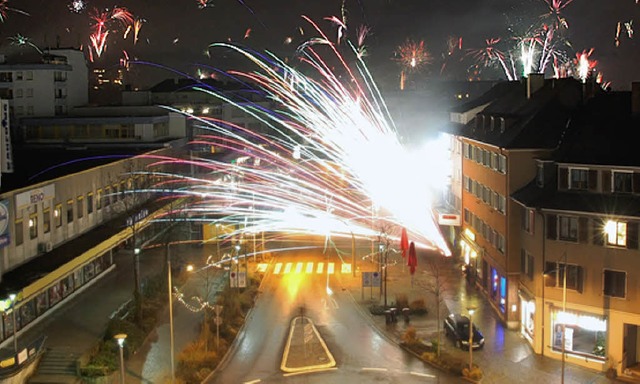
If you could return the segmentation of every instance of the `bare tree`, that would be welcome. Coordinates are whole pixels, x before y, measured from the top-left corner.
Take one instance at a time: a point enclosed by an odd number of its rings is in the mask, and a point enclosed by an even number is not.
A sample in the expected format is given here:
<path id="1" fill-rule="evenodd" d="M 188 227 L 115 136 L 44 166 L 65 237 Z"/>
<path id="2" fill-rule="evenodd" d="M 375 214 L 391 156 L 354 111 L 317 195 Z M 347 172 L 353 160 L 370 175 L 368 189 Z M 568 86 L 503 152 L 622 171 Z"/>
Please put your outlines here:
<path id="1" fill-rule="evenodd" d="M 440 328 L 441 320 L 440 308 L 444 302 L 444 295 L 448 289 L 445 283 L 445 277 L 444 279 L 442 260 L 438 257 L 429 257 L 426 262 L 427 266 L 426 271 L 427 280 L 426 281 L 419 279 L 417 283 L 419 287 L 424 289 L 433 295 L 435 300 L 436 318 L 437 348 L 436 354 L 440 357 L 441 337 L 441 332 Z"/>

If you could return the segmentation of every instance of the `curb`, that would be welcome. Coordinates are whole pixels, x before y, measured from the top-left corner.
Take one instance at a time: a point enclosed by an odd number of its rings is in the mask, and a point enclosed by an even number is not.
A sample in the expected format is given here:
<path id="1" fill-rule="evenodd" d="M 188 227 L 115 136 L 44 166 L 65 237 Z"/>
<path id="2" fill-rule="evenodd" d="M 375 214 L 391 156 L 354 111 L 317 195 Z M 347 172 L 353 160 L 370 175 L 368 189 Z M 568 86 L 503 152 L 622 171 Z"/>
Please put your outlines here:
<path id="1" fill-rule="evenodd" d="M 335 367 L 336 363 L 334 358 L 313 322 L 310 318 L 303 316 L 297 316 L 291 320 L 289 334 L 284 351 L 280 369 L 285 372 L 289 373 L 311 371 Z M 286 366 L 286 364 L 290 350 L 292 340 L 293 340 L 297 320 L 306 320 L 311 327 L 316 337 L 320 343 L 326 356 L 328 357 L 329 361 L 328 363 L 321 364 L 310 366 L 306 366 L 298 368 L 290 368 Z"/>

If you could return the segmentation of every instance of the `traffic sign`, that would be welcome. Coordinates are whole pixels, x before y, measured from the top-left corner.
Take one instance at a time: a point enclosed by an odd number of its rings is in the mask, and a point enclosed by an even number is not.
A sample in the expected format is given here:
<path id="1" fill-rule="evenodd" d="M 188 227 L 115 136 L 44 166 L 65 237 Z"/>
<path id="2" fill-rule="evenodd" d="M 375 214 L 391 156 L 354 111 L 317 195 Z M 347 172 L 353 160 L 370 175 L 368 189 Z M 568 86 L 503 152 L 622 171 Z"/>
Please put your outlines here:
<path id="1" fill-rule="evenodd" d="M 381 275 L 378 271 L 372 273 L 372 286 L 375 287 L 380 287 L 381 285 Z"/>
<path id="2" fill-rule="evenodd" d="M 380 287 L 381 283 L 380 273 L 378 272 L 363 272 L 361 273 L 362 277 L 362 287 Z"/>

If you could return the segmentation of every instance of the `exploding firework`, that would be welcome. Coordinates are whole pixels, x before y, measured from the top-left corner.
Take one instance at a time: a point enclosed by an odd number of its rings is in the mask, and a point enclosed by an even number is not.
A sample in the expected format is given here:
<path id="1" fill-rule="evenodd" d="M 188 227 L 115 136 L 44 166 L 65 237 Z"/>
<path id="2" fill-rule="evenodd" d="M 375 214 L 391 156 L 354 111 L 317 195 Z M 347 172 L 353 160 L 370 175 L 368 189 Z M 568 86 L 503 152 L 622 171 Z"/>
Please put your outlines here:
<path id="1" fill-rule="evenodd" d="M 575 76 L 583 82 L 585 82 L 591 75 L 597 64 L 597 61 L 589 58 L 593 52 L 593 48 L 588 51 L 583 51 L 576 54 L 576 58 L 574 59 L 575 71 Z"/>
<path id="2" fill-rule="evenodd" d="M 99 11 L 95 8 L 90 17 L 93 23 L 91 27 L 91 33 L 89 37 L 90 45 L 92 49 L 90 52 L 90 57 L 93 58 L 93 51 L 99 58 L 105 50 L 107 43 L 107 39 L 110 33 L 110 23 L 116 22 L 121 26 L 125 28 L 124 36 L 126 37 L 132 27 L 134 28 L 134 42 L 137 41 L 138 32 L 142 25 L 142 20 L 135 20 L 134 16 L 126 8 L 120 7 L 116 7 L 111 10 Z"/>
<path id="3" fill-rule="evenodd" d="M 404 91 L 407 74 L 409 72 L 417 71 L 425 65 L 429 63 L 431 59 L 426 49 L 424 41 L 416 42 L 412 40 L 408 39 L 405 43 L 399 46 L 395 53 L 397 61 L 401 64 L 402 68 L 400 76 L 400 89 Z"/>
<path id="4" fill-rule="evenodd" d="M 9 44 L 17 46 L 29 46 L 35 49 L 38 53 L 42 54 L 42 52 L 31 40 L 31 39 L 20 34 L 18 34 L 15 36 L 7 38 L 12 42 Z"/>
<path id="5" fill-rule="evenodd" d="M 7 0 L 0 0 L 0 22 L 4 22 L 5 21 L 8 14 L 8 12 L 13 12 L 22 14 L 28 16 L 30 16 L 30 14 L 21 10 L 16 9 L 8 6 L 9 1 Z"/>
<path id="6" fill-rule="evenodd" d="M 236 231 L 227 236 L 239 236 L 245 233 L 309 233 L 322 235 L 328 239 L 341 236 L 372 239 L 380 234 L 379 228 L 397 228 L 397 233 L 387 232 L 391 237 L 398 235 L 400 227 L 406 227 L 417 244 L 451 255 L 431 214 L 431 196 L 445 184 L 446 145 L 440 140 L 421 151 L 411 151 L 403 146 L 383 101 L 363 61 L 358 59 L 356 49 L 351 50 L 356 59 L 350 65 L 336 47 L 316 26 L 320 37 L 298 49 L 303 64 L 310 66 L 302 73 L 270 53 L 260 54 L 229 43 L 217 43 L 210 47 L 235 51 L 256 66 L 255 71 L 229 71 L 226 76 L 245 86 L 252 83 L 251 93 L 260 92 L 268 102 L 255 102 L 236 98 L 203 84 L 195 88 L 232 105 L 260 122 L 263 128 L 256 130 L 211 117 L 188 114 L 204 132 L 193 144 L 210 146 L 233 154 L 234 162 L 210 159 L 184 160 L 146 155 L 156 161 L 149 169 L 169 163 L 189 165 L 210 176 L 203 178 L 154 173 L 155 177 L 164 177 L 166 181 L 157 187 L 157 192 L 197 197 L 199 201 L 186 208 L 188 216 L 206 221 L 217 220 L 235 224 Z M 340 77 L 334 74 L 317 48 L 322 43 L 342 65 Z M 413 170 L 428 165 L 432 172 L 417 176 Z"/>
<path id="7" fill-rule="evenodd" d="M 558 29 L 563 28 L 568 29 L 569 27 L 568 23 L 565 18 L 562 12 L 573 0 L 544 0 L 548 7 L 548 12 L 541 16 L 544 18 L 550 20 L 553 25 Z"/>
<path id="8" fill-rule="evenodd" d="M 70 11 L 74 13 L 81 13 L 86 9 L 87 5 L 86 1 L 80 0 L 73 0 L 67 6 Z"/>

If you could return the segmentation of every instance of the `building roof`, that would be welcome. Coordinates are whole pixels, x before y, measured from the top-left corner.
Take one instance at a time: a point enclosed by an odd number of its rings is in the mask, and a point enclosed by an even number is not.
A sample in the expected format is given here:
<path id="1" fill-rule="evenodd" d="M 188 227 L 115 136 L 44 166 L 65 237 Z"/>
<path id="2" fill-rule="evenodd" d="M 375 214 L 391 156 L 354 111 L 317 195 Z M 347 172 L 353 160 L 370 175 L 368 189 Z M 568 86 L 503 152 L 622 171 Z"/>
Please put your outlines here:
<path id="1" fill-rule="evenodd" d="M 582 102 L 583 96 L 582 84 L 574 79 L 546 79 L 540 89 L 532 93 L 531 97 L 527 97 L 527 80 L 506 82 L 497 85 L 484 95 L 455 110 L 459 112 L 468 111 L 483 105 L 487 105 L 474 119 L 464 126 L 459 127 L 457 134 L 463 137 L 507 149 L 523 149 L 527 148 L 544 149 L 552 149 L 556 148 L 565 131 L 572 112 Z M 480 120 L 478 116 L 485 116 L 487 121 L 492 117 L 497 121 L 504 119 L 504 129 L 495 124 Z"/>
<path id="2" fill-rule="evenodd" d="M 623 166 L 640 167 L 640 152 L 637 145 L 637 136 L 640 131 L 640 116 L 632 114 L 631 105 L 632 92 L 607 92 L 596 95 L 574 114 L 555 161 L 562 163 L 583 164 L 592 164 L 610 166 Z"/>

